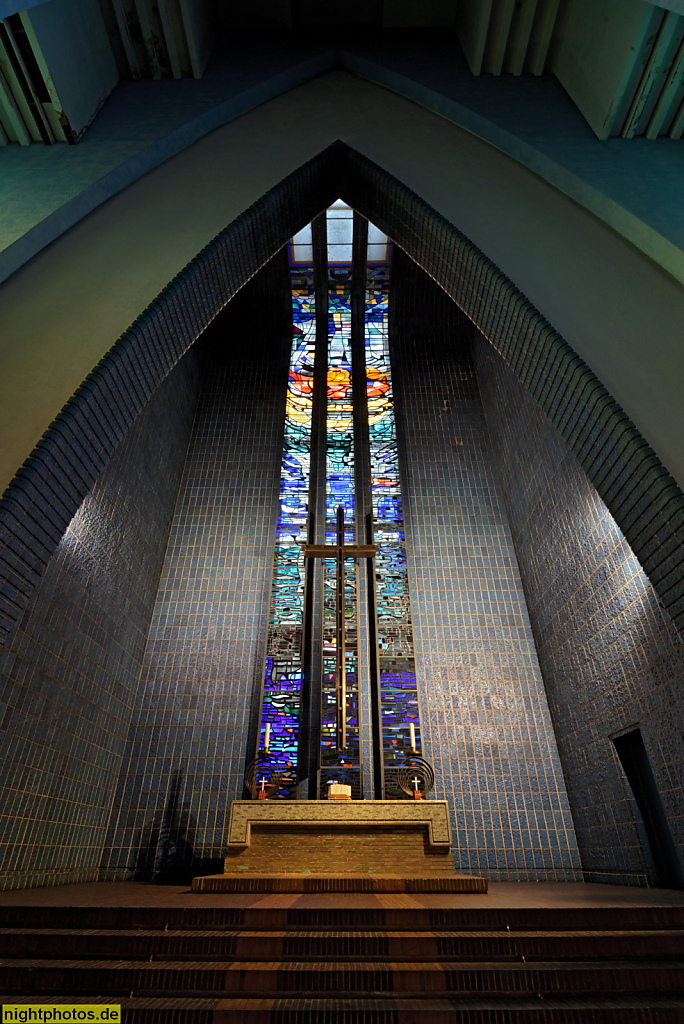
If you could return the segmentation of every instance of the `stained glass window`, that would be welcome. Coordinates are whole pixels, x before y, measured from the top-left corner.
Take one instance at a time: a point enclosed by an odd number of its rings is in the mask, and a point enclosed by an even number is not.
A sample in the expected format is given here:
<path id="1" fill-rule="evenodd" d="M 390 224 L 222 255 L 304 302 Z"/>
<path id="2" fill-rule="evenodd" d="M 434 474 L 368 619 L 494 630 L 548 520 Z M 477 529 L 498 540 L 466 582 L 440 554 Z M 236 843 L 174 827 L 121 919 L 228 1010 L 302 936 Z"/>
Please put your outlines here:
<path id="1" fill-rule="evenodd" d="M 369 223 L 368 228 L 367 251 L 367 262 L 372 263 L 389 264 L 389 239 L 380 229 Z"/>
<path id="2" fill-rule="evenodd" d="M 363 374 L 363 363 L 352 366 L 352 274 L 360 271 L 352 265 L 354 212 L 340 199 L 326 211 L 328 320 L 327 338 L 317 342 L 312 233 L 311 225 L 296 234 L 289 245 L 292 280 L 293 338 L 289 378 L 270 622 L 260 729 L 260 751 L 264 750 L 267 726 L 270 740 L 268 754 L 272 763 L 293 778 L 297 762 L 300 697 L 307 667 L 302 664 L 305 585 L 303 546 L 307 539 L 316 345 L 327 344 L 327 389 L 315 402 L 325 402 L 325 544 L 335 544 L 337 508 L 344 509 L 345 543 L 363 542 L 355 536 L 355 497 L 358 491 L 354 428 L 362 430 L 368 441 L 374 541 L 378 546 L 374 569 L 383 755 L 387 785 L 392 791 L 393 769 L 414 748 L 420 750 L 420 733 L 388 332 L 388 307 L 390 272 L 389 241 L 384 233 L 369 223 L 365 273 L 364 344 L 368 417 L 365 425 L 353 413 L 353 374 Z M 360 772 L 359 704 L 373 699 L 368 682 L 359 678 L 358 643 L 360 620 L 368 621 L 368 609 L 357 607 L 358 564 L 351 558 L 344 562 L 344 616 L 346 625 L 347 745 L 339 750 L 336 741 L 336 559 L 321 559 L 323 591 L 320 736 L 319 757 L 321 797 L 329 780 L 345 781 L 344 770 Z"/>
<path id="3" fill-rule="evenodd" d="M 365 321 L 365 348 L 374 538 L 378 548 L 376 559 L 376 601 L 381 700 L 383 756 L 387 776 L 392 780 L 392 769 L 411 752 L 412 742 L 419 750 L 420 736 L 412 628 L 407 571 L 402 500 L 400 486 L 397 442 L 388 333 L 389 266 L 385 264 L 367 269 Z"/>
<path id="4" fill-rule="evenodd" d="M 313 377 L 316 332 L 313 269 L 309 266 L 292 270 L 293 339 L 289 372 L 280 491 L 280 497 L 266 663 L 263 691 L 259 749 L 265 748 L 266 726 L 270 725 L 269 754 L 272 762 L 286 775 L 294 776 L 297 760 L 298 723 L 302 678 L 301 652 L 304 591 L 304 558 L 301 544 L 306 541 L 310 466 Z"/>
<path id="5" fill-rule="evenodd" d="M 351 265 L 330 267 L 328 281 L 328 354 L 326 444 L 326 544 L 335 544 L 337 508 L 342 507 L 344 514 L 346 543 L 354 543 L 354 520 L 355 498 L 351 344 Z M 336 638 L 335 631 L 337 566 L 335 559 L 325 559 L 324 564 L 324 632 L 321 743 L 321 767 L 357 765 L 359 756 L 357 670 L 356 562 L 352 559 L 345 560 L 345 591 L 347 718 L 347 746 L 342 750 L 336 750 Z M 328 253 L 333 248 L 328 231 Z M 343 211 L 351 215 L 348 207 Z"/>

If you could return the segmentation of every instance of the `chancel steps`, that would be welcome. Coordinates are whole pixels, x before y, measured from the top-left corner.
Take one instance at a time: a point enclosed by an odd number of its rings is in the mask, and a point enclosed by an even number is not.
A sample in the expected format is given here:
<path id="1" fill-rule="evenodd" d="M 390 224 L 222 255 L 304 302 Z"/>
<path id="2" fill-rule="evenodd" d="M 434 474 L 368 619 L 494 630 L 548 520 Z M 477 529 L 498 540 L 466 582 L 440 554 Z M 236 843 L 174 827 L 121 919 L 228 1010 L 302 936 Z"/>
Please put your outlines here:
<path id="1" fill-rule="evenodd" d="M 396 907 L 312 906 L 282 907 L 274 896 L 272 906 L 214 907 L 0 907 L 0 988 L 5 1002 L 121 1002 L 126 1024 L 152 1024 L 173 1019 L 174 1024 L 379 1024 L 546 1022 L 556 1024 L 595 1022 L 654 1024 L 684 1020 L 684 907 L 506 908 L 413 907 L 401 896 Z"/>

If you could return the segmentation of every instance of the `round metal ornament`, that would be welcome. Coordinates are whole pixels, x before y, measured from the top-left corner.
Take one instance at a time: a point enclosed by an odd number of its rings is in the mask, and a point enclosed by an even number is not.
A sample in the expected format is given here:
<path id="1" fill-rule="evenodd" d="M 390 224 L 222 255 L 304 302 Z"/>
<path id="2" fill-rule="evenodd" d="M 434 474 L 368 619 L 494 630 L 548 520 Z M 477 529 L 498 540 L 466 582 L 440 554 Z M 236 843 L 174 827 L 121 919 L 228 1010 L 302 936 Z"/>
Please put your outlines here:
<path id="1" fill-rule="evenodd" d="M 397 784 L 407 795 L 413 797 L 417 791 L 423 798 L 433 789 L 435 780 L 434 771 L 430 763 L 426 760 L 416 755 L 407 757 L 397 770 Z"/>
<path id="2" fill-rule="evenodd" d="M 245 774 L 245 786 L 255 799 L 267 799 L 281 788 L 282 780 L 282 773 L 272 766 L 266 758 L 256 758 L 248 767 Z"/>

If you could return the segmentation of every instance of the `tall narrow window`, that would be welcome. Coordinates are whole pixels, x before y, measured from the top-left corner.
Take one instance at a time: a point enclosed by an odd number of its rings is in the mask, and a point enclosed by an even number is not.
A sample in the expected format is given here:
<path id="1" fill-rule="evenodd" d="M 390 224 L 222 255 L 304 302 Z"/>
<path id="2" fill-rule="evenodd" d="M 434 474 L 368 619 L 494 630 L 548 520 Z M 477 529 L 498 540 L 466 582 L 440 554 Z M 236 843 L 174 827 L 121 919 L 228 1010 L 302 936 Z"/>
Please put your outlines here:
<path id="1" fill-rule="evenodd" d="M 280 503 L 275 552 L 270 618 L 263 692 L 259 748 L 268 747 L 271 760 L 284 777 L 294 780 L 297 761 L 299 716 L 302 675 L 301 655 L 304 594 L 304 559 L 302 546 L 307 536 L 314 364 L 316 335 L 315 324 L 315 298 L 309 227 L 308 246 L 303 244 L 304 266 L 297 266 L 302 250 L 294 245 L 292 278 L 293 339 L 289 373 L 280 490 Z"/>
<path id="2" fill-rule="evenodd" d="M 320 709 L 316 712 L 318 760 L 307 781 L 309 797 L 324 797 L 330 781 L 351 782 L 355 796 L 402 797 L 394 782 L 396 767 L 407 755 L 420 752 L 420 733 L 388 332 L 390 242 L 379 229 L 363 221 L 340 199 L 325 213 L 324 228 L 305 227 L 289 245 L 292 276 L 293 332 L 281 480 L 280 507 L 259 741 L 260 753 L 294 782 L 279 794 L 294 795 L 299 736 L 299 702 L 308 680 L 320 679 Z M 316 508 L 325 509 L 325 530 L 318 533 L 313 574 L 305 574 L 303 548 L 312 534 L 310 518 Z M 361 765 L 361 720 L 374 721 L 371 765 Z M 316 295 L 327 295 L 327 331 L 323 331 L 315 309 Z M 340 546 L 340 522 L 345 546 L 367 545 L 364 555 L 347 554 Z M 310 466 L 326 466 L 311 494 Z M 320 643 L 306 642 L 303 631 L 321 630 Z M 325 411 L 325 429 L 313 429 L 311 424 L 321 422 Z M 323 607 L 318 614 L 310 603 L 320 601 Z M 318 392 L 313 389 L 318 359 Z M 302 663 L 319 657 L 319 666 Z M 368 648 L 359 652 L 360 636 Z M 374 552 L 373 572 L 367 570 Z M 342 703 L 343 735 L 339 728 Z"/>
<path id="3" fill-rule="evenodd" d="M 367 274 L 365 325 L 365 342 L 374 537 L 379 549 L 376 559 L 376 599 L 383 757 L 388 795 L 397 795 L 394 784 L 395 768 L 420 744 L 418 708 L 401 491 L 388 332 L 389 267 L 386 262 L 375 266 L 369 263 Z M 378 246 L 371 239 L 377 236 L 377 231 L 369 232 L 369 256 Z"/>
<path id="4" fill-rule="evenodd" d="M 326 544 L 333 545 L 336 540 L 338 507 L 343 510 L 345 542 L 354 543 L 355 488 L 351 340 L 351 300 L 352 210 L 338 201 L 327 213 L 328 291 L 328 352 L 326 442 Z M 346 712 L 346 742 L 343 748 L 337 746 L 336 623 L 336 588 L 337 562 L 332 558 L 324 559 L 324 627 L 322 709 L 320 762 L 323 773 L 319 790 L 329 782 L 347 775 L 349 768 L 357 769 L 359 764 L 359 730 L 358 725 L 356 564 L 349 558 L 344 563 L 344 618 L 346 634 L 345 664 Z"/>

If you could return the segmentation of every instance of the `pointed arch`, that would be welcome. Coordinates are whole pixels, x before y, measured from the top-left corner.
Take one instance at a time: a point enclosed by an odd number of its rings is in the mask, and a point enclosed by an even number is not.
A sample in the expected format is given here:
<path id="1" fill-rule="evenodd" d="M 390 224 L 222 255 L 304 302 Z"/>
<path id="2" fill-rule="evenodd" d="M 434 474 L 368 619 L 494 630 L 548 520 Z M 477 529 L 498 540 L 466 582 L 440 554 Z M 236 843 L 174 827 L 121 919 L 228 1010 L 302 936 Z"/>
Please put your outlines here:
<path id="1" fill-rule="evenodd" d="M 455 227 L 400 181 L 347 145 L 338 141 L 284 179 L 214 238 L 154 300 L 95 367 L 56 418 L 0 500 L 0 634 L 3 643 L 10 637 L 69 522 L 128 430 L 161 383 L 220 310 L 281 247 L 291 235 L 339 195 L 388 233 L 454 300 L 511 367 L 564 437 L 627 539 L 680 632 L 684 632 L 684 494 L 637 429 L 589 367 L 503 273 Z"/>

